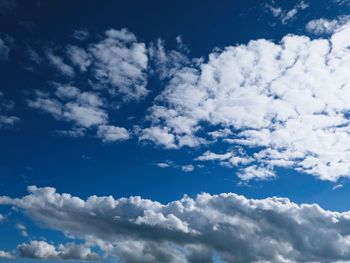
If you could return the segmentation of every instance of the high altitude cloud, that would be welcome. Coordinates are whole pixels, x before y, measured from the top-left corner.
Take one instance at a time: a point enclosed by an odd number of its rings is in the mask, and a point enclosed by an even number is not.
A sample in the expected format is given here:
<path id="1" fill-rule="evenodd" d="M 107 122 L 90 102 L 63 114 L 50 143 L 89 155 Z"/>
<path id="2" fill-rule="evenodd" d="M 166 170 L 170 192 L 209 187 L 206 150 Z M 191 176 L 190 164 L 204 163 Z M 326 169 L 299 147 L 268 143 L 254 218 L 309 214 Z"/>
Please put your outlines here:
<path id="1" fill-rule="evenodd" d="M 34 98 L 28 100 L 28 105 L 33 108 L 39 109 L 50 114 L 55 118 L 59 120 L 63 120 L 73 122 L 77 127 L 67 131 L 56 131 L 60 134 L 68 135 L 74 137 L 85 136 L 86 129 L 91 128 L 97 129 L 97 137 L 109 142 L 114 141 L 125 140 L 129 138 L 129 132 L 125 129 L 108 124 L 108 115 L 103 98 L 102 100 L 97 92 L 82 91 L 74 86 L 68 85 L 61 85 L 55 84 L 56 88 L 55 92 L 52 94 L 37 91 Z"/>
<path id="2" fill-rule="evenodd" d="M 84 245 L 80 245 L 72 243 L 65 244 L 61 244 L 56 248 L 55 246 L 44 241 L 33 240 L 29 244 L 23 243 L 18 246 L 19 255 L 26 258 L 41 259 L 53 259 L 76 260 L 97 260 L 100 258 L 97 254 L 92 252 L 90 248 Z"/>
<path id="3" fill-rule="evenodd" d="M 290 167 L 299 171 L 317 176 L 322 179 L 335 181 L 340 177 L 350 175 L 350 132 L 349 119 L 350 103 L 347 99 L 350 95 L 350 38 L 350 25 L 344 25 L 328 39 L 311 40 L 306 36 L 287 35 L 278 43 L 262 39 L 250 42 L 246 45 L 231 46 L 210 54 L 207 62 L 198 60 L 191 66 L 183 67 L 173 73 L 164 91 L 157 97 L 148 117 L 151 125 L 143 130 L 139 138 L 153 141 L 168 148 L 192 147 L 218 140 L 241 147 L 245 150 L 249 149 L 250 156 L 262 168 L 268 166 Z M 226 131 L 225 135 L 213 138 L 212 133 Z M 241 151 L 239 157 L 244 157 L 246 153 Z"/>
<path id="4" fill-rule="evenodd" d="M 222 194 L 218 195 L 200 194 L 194 199 L 187 197 L 164 205 L 160 203 L 138 197 L 120 198 L 91 196 L 86 200 L 67 194 L 58 194 L 54 188 L 45 188 L 29 187 L 30 194 L 21 198 L 0 197 L 0 204 L 17 207 L 38 224 L 64 233 L 70 238 L 82 240 L 91 245 L 96 246 L 107 256 L 115 257 L 124 262 L 199 262 L 213 262 L 213 256 L 217 255 L 225 262 L 337 262 L 350 260 L 350 226 L 349 211 L 344 213 L 325 211 L 317 205 L 298 205 L 284 198 L 271 198 L 259 200 L 249 199 L 233 194 Z M 43 241 L 33 241 L 28 244 L 18 245 L 20 255 L 28 257 L 72 259 L 78 257 L 88 259 L 98 257 L 83 245 L 77 249 L 75 244 L 55 246 Z"/>
<path id="5" fill-rule="evenodd" d="M 1 91 L 0 94 L 0 128 L 12 127 L 12 126 L 20 120 L 18 117 L 10 115 L 10 113 L 13 109 L 15 104 L 14 103 L 12 100 L 5 99 L 4 95 Z"/>
<path id="6" fill-rule="evenodd" d="M 292 20 L 296 17 L 299 11 L 304 10 L 309 7 L 309 4 L 306 2 L 302 0 L 300 0 L 292 9 L 288 10 L 285 10 L 281 7 L 277 5 L 276 5 L 275 1 L 272 1 L 272 3 L 266 5 L 267 9 L 272 13 L 272 15 L 280 20 L 282 24 L 286 24 Z"/>

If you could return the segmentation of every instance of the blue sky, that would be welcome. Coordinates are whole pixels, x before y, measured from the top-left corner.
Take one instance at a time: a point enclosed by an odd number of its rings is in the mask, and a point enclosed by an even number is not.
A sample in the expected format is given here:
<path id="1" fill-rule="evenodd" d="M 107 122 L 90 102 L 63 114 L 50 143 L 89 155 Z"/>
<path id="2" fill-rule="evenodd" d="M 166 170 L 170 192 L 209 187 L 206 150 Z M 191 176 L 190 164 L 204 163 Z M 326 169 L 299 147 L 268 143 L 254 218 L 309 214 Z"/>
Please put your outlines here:
<path id="1" fill-rule="evenodd" d="M 350 223 L 346 211 L 350 210 L 348 202 L 350 165 L 349 95 L 350 85 L 349 62 L 350 2 L 346 0 L 313 1 L 173 1 L 60 1 L 47 3 L 43 1 L 0 0 L 0 262 L 24 262 L 77 260 L 124 262 L 350 262 L 347 227 Z M 319 235 L 324 242 L 317 242 Z"/>

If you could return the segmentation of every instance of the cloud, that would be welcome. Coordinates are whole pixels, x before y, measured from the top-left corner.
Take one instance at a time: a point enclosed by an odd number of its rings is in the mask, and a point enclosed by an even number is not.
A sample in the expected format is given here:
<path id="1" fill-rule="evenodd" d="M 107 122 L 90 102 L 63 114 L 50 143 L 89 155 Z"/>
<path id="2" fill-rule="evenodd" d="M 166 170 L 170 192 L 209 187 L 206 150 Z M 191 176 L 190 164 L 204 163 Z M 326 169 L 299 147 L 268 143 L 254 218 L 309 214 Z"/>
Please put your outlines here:
<path id="1" fill-rule="evenodd" d="M 295 18 L 299 11 L 304 10 L 309 7 L 309 4 L 302 0 L 300 0 L 292 9 L 288 10 L 285 10 L 278 6 L 277 7 L 274 1 L 272 1 L 272 4 L 267 4 L 266 7 L 272 14 L 272 15 L 280 20 L 282 24 L 286 24 Z"/>
<path id="2" fill-rule="evenodd" d="M 46 53 L 46 56 L 50 64 L 54 67 L 62 74 L 68 77 L 74 77 L 75 75 L 74 69 L 69 65 L 64 62 L 63 58 L 58 56 L 54 54 L 52 50 L 48 50 Z"/>
<path id="3" fill-rule="evenodd" d="M 349 22 L 350 18 L 349 16 L 341 16 L 337 18 L 330 20 L 331 19 L 322 18 L 309 21 L 306 26 L 306 30 L 310 33 L 317 35 L 327 34 L 331 34 L 338 30 L 343 26 Z"/>
<path id="4" fill-rule="evenodd" d="M 121 140 L 126 140 L 130 137 L 129 133 L 126 129 L 108 124 L 109 122 L 108 114 L 104 100 L 102 99 L 97 91 L 82 91 L 76 87 L 69 85 L 54 84 L 55 90 L 52 94 L 36 91 L 35 96 L 27 101 L 29 107 L 41 110 L 51 115 L 58 120 L 61 120 L 71 122 L 75 125 L 71 130 L 56 130 L 55 134 L 65 135 L 73 137 L 81 137 L 87 134 L 87 130 L 96 129 L 96 136 L 106 142 L 109 142 Z"/>
<path id="5" fill-rule="evenodd" d="M 98 127 L 98 129 L 97 136 L 106 142 L 112 142 L 126 140 L 130 138 L 130 135 L 128 131 L 124 128 L 108 125 L 102 125 Z"/>
<path id="6" fill-rule="evenodd" d="M 27 229 L 25 225 L 20 223 L 18 223 L 17 222 L 16 227 L 20 232 L 23 237 L 27 237 L 28 235 Z"/>
<path id="7" fill-rule="evenodd" d="M 4 40 L 0 38 L 0 60 L 7 60 L 9 56 L 10 50 L 9 46 L 6 44 Z"/>
<path id="8" fill-rule="evenodd" d="M 0 260 L 1 258 L 4 259 L 12 259 L 16 257 L 10 252 L 8 252 L 1 250 L 0 250 Z"/>
<path id="9" fill-rule="evenodd" d="M 145 44 L 137 41 L 136 36 L 125 29 L 119 30 L 110 29 L 105 32 L 105 38 L 99 42 L 90 44 L 88 51 L 93 58 L 92 70 L 93 70 L 95 81 L 97 81 L 99 85 L 108 87 L 111 93 L 119 94 L 123 96 L 124 100 L 138 100 L 144 97 L 148 94 L 148 90 L 146 89 L 147 81 L 147 73 L 148 61 L 147 50 Z"/>
<path id="10" fill-rule="evenodd" d="M 245 45 L 231 46 L 212 52 L 207 61 L 196 62 L 173 73 L 164 90 L 156 99 L 147 116 L 150 125 L 145 127 L 140 133 L 140 139 L 154 142 L 167 148 L 194 147 L 209 143 L 222 142 L 242 147 L 243 151 L 242 155 L 253 159 L 259 167 L 286 167 L 327 180 L 335 181 L 340 177 L 350 175 L 350 130 L 348 114 L 350 105 L 346 99 L 349 95 L 350 57 L 348 36 L 350 32 L 350 25 L 345 25 L 328 39 L 311 40 L 306 36 L 287 35 L 278 43 L 263 39 L 252 41 Z M 226 130 L 224 137 L 213 138 L 206 130 L 213 132 Z"/>
<path id="11" fill-rule="evenodd" d="M 4 222 L 6 219 L 6 217 L 2 214 L 0 214 L 0 223 Z"/>
<path id="12" fill-rule="evenodd" d="M 92 252 L 90 248 L 84 245 L 80 245 L 72 243 L 61 244 L 56 247 L 55 246 L 44 241 L 33 240 L 29 244 L 23 243 L 18 245 L 18 249 L 20 257 L 36 259 L 50 259 L 73 260 L 97 260 L 101 258 L 97 254 Z"/>
<path id="13" fill-rule="evenodd" d="M 28 195 L 21 198 L 0 197 L 0 203 L 17 207 L 39 225 L 63 232 L 71 238 L 82 240 L 91 245 L 96 246 L 107 256 L 115 257 L 123 262 L 197 262 L 195 258 L 201 258 L 202 262 L 213 262 L 213 256 L 216 255 L 225 262 L 333 262 L 350 260 L 349 229 L 350 225 L 349 212 L 335 212 L 327 211 L 314 204 L 310 205 L 306 204 L 298 205 L 284 198 L 250 199 L 232 193 L 216 195 L 202 194 L 193 199 L 186 196 L 179 200 L 166 204 L 137 197 L 121 198 L 91 196 L 86 200 L 67 194 L 58 194 L 54 188 L 39 188 L 31 186 Z M 41 258 L 71 258 L 66 245 L 57 247 L 42 241 L 33 241 L 29 244 L 18 245 L 19 253 L 23 256 Z"/>
<path id="14" fill-rule="evenodd" d="M 194 171 L 194 166 L 192 165 L 183 165 L 182 167 L 181 165 L 181 170 L 185 172 L 190 172 Z"/>
<path id="15" fill-rule="evenodd" d="M 67 48 L 67 54 L 71 60 L 71 61 L 74 65 L 79 67 L 79 69 L 83 72 L 85 72 L 90 65 L 91 63 L 91 59 L 88 53 L 82 48 L 76 46 L 70 45 Z"/>
<path id="16" fill-rule="evenodd" d="M 81 30 L 76 30 L 73 32 L 72 37 L 76 39 L 76 40 L 83 41 L 88 39 L 90 35 L 89 31 L 85 29 L 79 29 Z"/>
<path id="17" fill-rule="evenodd" d="M 1 91 L 0 93 L 0 129 L 3 128 L 8 128 L 13 126 L 20 121 L 20 120 L 21 119 L 16 116 L 9 115 L 12 110 L 14 109 L 15 105 L 15 103 L 11 100 L 5 99 L 4 95 Z"/>

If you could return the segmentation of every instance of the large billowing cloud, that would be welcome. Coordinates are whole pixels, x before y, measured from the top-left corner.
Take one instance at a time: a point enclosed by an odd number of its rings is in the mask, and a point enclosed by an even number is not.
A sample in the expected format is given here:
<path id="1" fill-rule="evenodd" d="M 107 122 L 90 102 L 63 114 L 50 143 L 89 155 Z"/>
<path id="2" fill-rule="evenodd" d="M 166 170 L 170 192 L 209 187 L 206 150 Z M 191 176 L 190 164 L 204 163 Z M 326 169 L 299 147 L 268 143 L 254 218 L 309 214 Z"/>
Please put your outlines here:
<path id="1" fill-rule="evenodd" d="M 335 181 L 342 176 L 348 176 L 350 172 L 350 128 L 349 123 L 350 97 L 350 24 L 340 28 L 328 39 L 311 39 L 305 36 L 287 35 L 278 43 L 263 39 L 252 41 L 245 45 L 230 46 L 222 50 L 217 50 L 210 54 L 207 61 L 197 60 L 189 66 L 179 68 L 171 77 L 165 89 L 158 97 L 148 116 L 151 125 L 143 130 L 140 139 L 149 140 L 168 148 L 177 148 L 185 146 L 193 147 L 220 140 L 243 149 L 238 157 L 247 157 L 245 152 L 248 148 L 258 167 L 271 173 L 274 167 L 290 167 L 299 171 L 317 176 L 322 179 Z M 266 178 L 266 173 L 254 173 L 261 174 Z"/>
<path id="2" fill-rule="evenodd" d="M 270 198 L 259 200 L 250 199 L 230 193 L 217 195 L 201 194 L 193 199 L 186 196 L 179 200 L 166 204 L 135 197 L 115 199 L 111 196 L 105 197 L 91 196 L 86 200 L 67 194 L 58 194 L 54 188 L 45 188 L 29 187 L 30 194 L 21 198 L 0 197 L 0 204 L 13 206 L 21 210 L 34 221 L 43 226 L 63 232 L 70 238 L 82 240 L 91 246 L 97 246 L 107 256 L 115 257 L 124 262 L 213 262 L 213 255 L 218 256 L 225 262 L 333 262 L 350 260 L 350 219 L 349 212 L 339 213 L 324 210 L 317 205 L 298 205 L 284 198 Z M 73 258 L 67 255 L 84 255 L 87 260 L 96 257 L 86 245 L 81 245 L 78 250 L 74 244 L 63 245 L 56 247 L 46 242 L 33 241 L 28 244 L 21 244 L 18 248 L 21 256 L 44 258 Z"/>

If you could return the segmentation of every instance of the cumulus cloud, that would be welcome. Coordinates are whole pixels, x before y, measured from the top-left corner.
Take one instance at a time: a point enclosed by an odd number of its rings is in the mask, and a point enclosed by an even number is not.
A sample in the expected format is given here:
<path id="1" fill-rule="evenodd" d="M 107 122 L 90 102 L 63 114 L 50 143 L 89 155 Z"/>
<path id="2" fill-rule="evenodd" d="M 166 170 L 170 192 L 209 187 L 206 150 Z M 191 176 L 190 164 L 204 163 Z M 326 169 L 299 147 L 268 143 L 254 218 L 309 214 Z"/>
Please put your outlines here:
<path id="1" fill-rule="evenodd" d="M 1 250 L 0 251 L 0 260 L 1 258 L 4 259 L 11 259 L 15 258 L 15 257 L 12 252 L 8 252 Z"/>
<path id="2" fill-rule="evenodd" d="M 216 255 L 225 262 L 333 262 L 350 260 L 350 231 L 350 221 L 349 212 L 333 212 L 324 210 L 317 205 L 298 205 L 284 198 L 250 199 L 232 193 L 216 195 L 200 194 L 194 199 L 186 196 L 179 200 L 166 204 L 137 197 L 121 198 L 91 196 L 86 200 L 67 194 L 58 194 L 54 188 L 39 188 L 31 186 L 28 195 L 20 198 L 0 197 L 0 204 L 17 207 L 38 224 L 64 233 L 71 238 L 75 238 L 97 247 L 107 256 L 115 257 L 123 262 L 199 262 L 195 260 L 201 257 L 201 262 L 214 262 L 212 256 Z M 21 244 L 18 248 L 21 256 L 41 258 L 71 258 L 66 245 L 57 247 L 42 241 L 33 241 L 29 244 Z M 91 255 L 90 251 L 82 254 Z"/>
<path id="3" fill-rule="evenodd" d="M 27 244 L 25 243 L 18 245 L 18 249 L 20 257 L 36 259 L 52 259 L 75 260 L 97 260 L 100 258 L 96 253 L 92 252 L 90 248 L 84 245 L 80 245 L 72 243 L 61 244 L 56 247 L 55 246 L 44 241 L 34 240 Z"/>
<path id="4" fill-rule="evenodd" d="M 213 141 L 213 134 L 206 133 L 203 127 L 209 127 L 212 132 L 226 130 L 224 137 L 216 137 L 214 142 L 219 139 L 227 143 L 242 147 L 246 156 L 249 151 L 249 157 L 254 159 L 258 167 L 289 167 L 301 172 L 311 174 L 325 180 L 335 181 L 340 177 L 350 175 L 350 129 L 348 115 L 350 105 L 346 99 L 349 95 L 350 58 L 349 44 L 350 25 L 346 24 L 328 39 L 311 40 L 306 36 L 287 35 L 278 43 L 263 39 L 252 41 L 245 45 L 231 46 L 211 53 L 207 61 L 196 62 L 173 73 L 165 89 L 156 99 L 147 118 L 151 124 L 141 132 L 140 139 L 152 141 L 167 148 L 193 147 Z"/>
<path id="5" fill-rule="evenodd" d="M 148 62 L 147 49 L 145 44 L 141 42 L 137 42 L 136 36 L 125 29 L 119 30 L 110 29 L 105 32 L 105 38 L 97 43 L 90 44 L 88 51 L 93 58 L 92 70 L 93 70 L 95 80 L 100 85 L 109 87 L 111 93 L 121 94 L 125 100 L 139 100 L 148 94 L 148 90 L 146 89 L 147 81 L 147 72 Z"/>
<path id="6" fill-rule="evenodd" d="M 341 16 L 335 19 L 330 19 L 322 18 L 309 21 L 306 26 L 306 29 L 308 32 L 316 35 L 329 34 L 333 33 L 349 22 L 350 18 L 349 16 Z"/>
<path id="7" fill-rule="evenodd" d="M 190 172 L 194 171 L 194 166 L 192 165 L 183 165 L 182 167 L 181 165 L 181 170 L 185 172 Z"/>
<path id="8" fill-rule="evenodd" d="M 129 132 L 124 128 L 108 125 L 108 113 L 104 101 L 97 92 L 89 91 L 82 91 L 76 87 L 69 85 L 63 85 L 55 84 L 55 90 L 52 94 L 39 91 L 36 91 L 34 98 L 28 100 L 28 106 L 48 113 L 58 120 L 62 120 L 72 122 L 77 127 L 74 127 L 70 130 L 61 130 L 55 131 L 57 134 L 66 135 L 73 137 L 81 137 L 85 135 L 88 129 L 97 129 L 97 137 L 107 142 L 129 139 Z"/>
<path id="9" fill-rule="evenodd" d="M 282 24 L 286 24 L 292 20 L 295 19 L 299 11 L 304 10 L 309 7 L 309 4 L 302 0 L 301 0 L 291 9 L 290 10 L 286 10 L 279 6 L 278 7 L 274 1 L 273 0 L 271 4 L 267 4 L 266 7 L 271 13 L 272 15 L 280 20 Z"/>

